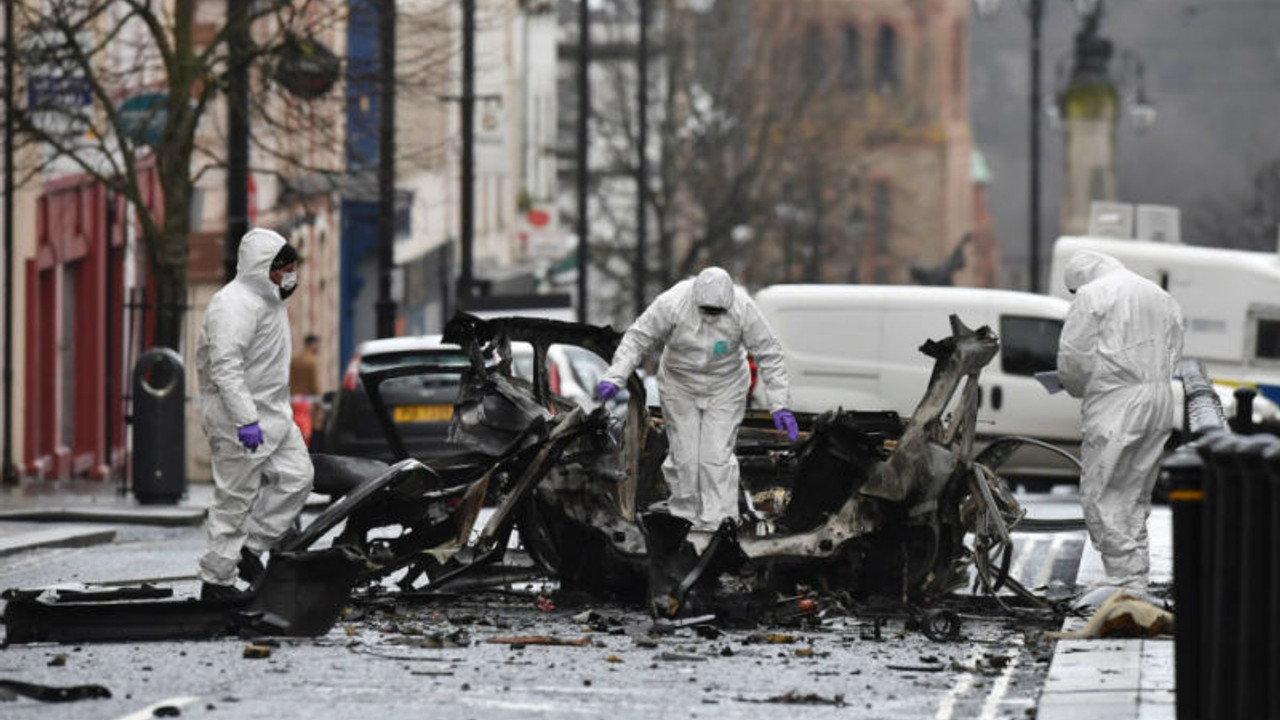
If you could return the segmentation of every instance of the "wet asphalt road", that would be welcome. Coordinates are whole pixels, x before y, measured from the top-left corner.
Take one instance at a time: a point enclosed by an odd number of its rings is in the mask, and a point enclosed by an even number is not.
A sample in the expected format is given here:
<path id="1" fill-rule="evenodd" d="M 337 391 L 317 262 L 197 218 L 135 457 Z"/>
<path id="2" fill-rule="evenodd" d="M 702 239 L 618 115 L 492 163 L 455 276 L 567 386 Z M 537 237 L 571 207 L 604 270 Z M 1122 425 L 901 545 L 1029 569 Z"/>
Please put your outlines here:
<path id="1" fill-rule="evenodd" d="M 876 641 L 869 621 L 848 617 L 829 606 L 819 626 L 732 631 L 708 638 L 689 628 L 652 638 L 650 619 L 637 610 L 610 605 L 550 607 L 533 588 L 528 594 L 491 595 L 398 608 L 374 608 L 340 622 L 327 636 L 313 640 L 281 640 L 263 659 L 245 659 L 246 640 L 104 644 L 9 646 L 0 651 L 0 679 L 55 685 L 99 684 L 109 689 L 113 697 L 56 706 L 25 698 L 0 702 L 0 716 L 7 718 L 147 718 L 176 710 L 182 718 L 389 718 L 715 717 L 1018 718 L 1030 716 L 1047 671 L 1050 648 L 1039 636 L 1044 628 L 1006 618 L 966 619 L 959 643 L 937 643 L 891 619 Z M 184 575 L 192 572 L 203 538 L 199 528 L 165 529 L 120 526 L 116 543 L 91 548 L 34 551 L 0 559 L 0 588 Z M 1082 532 L 1020 536 L 1012 572 L 1031 587 L 1071 585 L 1084 541 Z M 1031 516 L 1045 518 L 1079 515 L 1074 495 L 1024 495 Z M 556 646 L 494 643 L 496 637 L 540 635 L 586 643 Z M 177 596 L 195 594 L 196 582 L 176 583 Z"/>

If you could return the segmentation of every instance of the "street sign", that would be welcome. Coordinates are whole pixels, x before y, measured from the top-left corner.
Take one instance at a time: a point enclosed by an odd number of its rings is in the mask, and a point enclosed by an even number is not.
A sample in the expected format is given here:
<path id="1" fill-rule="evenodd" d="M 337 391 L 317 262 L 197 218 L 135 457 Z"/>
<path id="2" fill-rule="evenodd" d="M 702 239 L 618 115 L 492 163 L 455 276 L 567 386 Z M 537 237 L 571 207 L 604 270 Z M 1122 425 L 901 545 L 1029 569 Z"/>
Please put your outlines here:
<path id="1" fill-rule="evenodd" d="M 131 97 L 119 106 L 117 110 L 123 134 L 134 144 L 155 146 L 159 144 L 167 119 L 167 112 L 169 99 L 167 93 L 155 92 L 145 92 Z"/>
<path id="2" fill-rule="evenodd" d="M 28 105 L 32 111 L 51 110 L 73 110 L 90 105 L 92 100 L 90 85 L 87 79 L 82 76 L 66 75 L 32 75 L 27 77 Z"/>

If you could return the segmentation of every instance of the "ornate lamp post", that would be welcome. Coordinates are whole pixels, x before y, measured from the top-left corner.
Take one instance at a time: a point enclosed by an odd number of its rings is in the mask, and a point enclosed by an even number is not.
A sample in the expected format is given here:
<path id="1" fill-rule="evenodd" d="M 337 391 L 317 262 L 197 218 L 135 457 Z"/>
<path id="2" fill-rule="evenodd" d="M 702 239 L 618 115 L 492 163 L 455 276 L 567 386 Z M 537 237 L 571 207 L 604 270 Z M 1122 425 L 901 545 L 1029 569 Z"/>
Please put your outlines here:
<path id="1" fill-rule="evenodd" d="M 1042 47 L 1042 26 L 1044 11 L 1047 0 L 1022 0 L 1021 3 L 1028 17 L 1030 32 L 1030 85 L 1029 94 L 1030 148 L 1029 259 L 1029 288 L 1031 292 L 1040 292 L 1040 250 L 1039 246 L 1040 192 L 1041 63 Z M 974 11 L 981 17 L 988 17 L 997 12 L 1002 4 L 1002 0 L 973 0 Z M 1077 11 L 1086 17 L 1098 11 L 1101 0 L 1071 0 Z"/>

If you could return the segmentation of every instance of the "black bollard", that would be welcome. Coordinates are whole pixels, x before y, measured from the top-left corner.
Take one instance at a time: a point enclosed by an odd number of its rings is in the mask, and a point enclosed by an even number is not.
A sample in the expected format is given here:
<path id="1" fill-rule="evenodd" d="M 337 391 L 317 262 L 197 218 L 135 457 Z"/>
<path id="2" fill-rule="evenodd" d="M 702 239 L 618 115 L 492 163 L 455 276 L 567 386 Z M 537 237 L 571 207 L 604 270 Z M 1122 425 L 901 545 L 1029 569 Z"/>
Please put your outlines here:
<path id="1" fill-rule="evenodd" d="M 1265 717 L 1280 718 L 1280 685 L 1274 680 L 1280 677 L 1280 520 L 1280 476 L 1280 442 L 1272 444 L 1263 454 L 1263 461 L 1266 468 L 1271 490 L 1269 516 L 1269 544 L 1271 549 L 1268 596 L 1270 623 L 1267 657 L 1268 661 L 1267 682 L 1269 711 Z"/>
<path id="2" fill-rule="evenodd" d="M 1234 417 L 1232 421 L 1233 430 L 1240 434 L 1249 434 L 1253 432 L 1253 402 L 1257 393 L 1255 389 L 1250 387 L 1240 387 L 1235 389 L 1233 393 L 1236 404 Z"/>
<path id="3" fill-rule="evenodd" d="M 1241 511 L 1236 528 L 1239 535 L 1238 585 L 1239 623 L 1237 638 L 1237 717 L 1259 718 L 1268 717 L 1268 649 L 1270 638 L 1269 575 L 1271 570 L 1270 523 L 1270 489 L 1262 454 L 1277 441 L 1271 435 L 1255 435 L 1240 440 L 1234 458 L 1240 477 L 1239 484 Z"/>
<path id="4" fill-rule="evenodd" d="M 1208 678 L 1206 718 L 1238 718 L 1237 705 L 1238 654 L 1236 644 L 1239 631 L 1240 537 L 1238 522 L 1241 513 L 1240 472 L 1235 458 L 1241 439 L 1235 436 L 1226 436 L 1211 445 L 1208 451 L 1209 481 L 1206 485 L 1206 501 L 1211 510 L 1206 516 L 1210 560 L 1206 566 L 1208 596 L 1205 629 Z"/>
<path id="5" fill-rule="evenodd" d="M 1202 720 L 1203 646 L 1201 637 L 1203 622 L 1202 534 L 1204 497 L 1203 482 L 1204 462 L 1194 448 L 1184 445 L 1164 461 L 1162 468 L 1170 492 L 1169 499 L 1173 523 L 1173 587 L 1176 618 L 1175 647 L 1175 676 L 1177 720 Z"/>

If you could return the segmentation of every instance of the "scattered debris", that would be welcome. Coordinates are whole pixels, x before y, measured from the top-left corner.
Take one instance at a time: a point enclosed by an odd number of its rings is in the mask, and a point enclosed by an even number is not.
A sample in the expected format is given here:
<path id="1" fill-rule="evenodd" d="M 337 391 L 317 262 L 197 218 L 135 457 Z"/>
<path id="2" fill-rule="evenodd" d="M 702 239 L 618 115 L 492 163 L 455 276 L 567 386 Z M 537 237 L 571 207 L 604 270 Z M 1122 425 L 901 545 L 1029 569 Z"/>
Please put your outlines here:
<path id="1" fill-rule="evenodd" d="M 83 685 L 63 687 L 43 685 L 12 680 L 0 679 L 0 700 L 12 700 L 19 695 L 31 698 L 44 702 L 70 702 L 91 699 L 106 699 L 112 697 L 111 691 L 100 685 Z"/>
<path id="2" fill-rule="evenodd" d="M 793 643 L 797 640 L 794 635 L 775 633 L 752 633 L 743 640 L 743 644 L 788 644 Z"/>
<path id="3" fill-rule="evenodd" d="M 575 639 L 569 639 L 551 636 L 528 635 L 530 636 L 507 636 L 490 638 L 487 642 L 497 644 L 512 644 L 558 646 L 585 646 L 589 644 L 591 639 L 590 635 Z"/>
<path id="4" fill-rule="evenodd" d="M 891 664 L 885 666 L 886 669 L 904 672 L 940 672 L 948 668 L 946 664 L 928 665 L 919 665 L 915 666 L 905 665 L 897 665 Z"/>
<path id="5" fill-rule="evenodd" d="M 271 653 L 271 649 L 268 645 L 250 644 L 244 648 L 243 657 L 247 659 L 264 659 L 270 657 Z"/>
<path id="6" fill-rule="evenodd" d="M 66 665 L 67 659 L 67 655 L 64 653 L 59 653 L 49 660 L 46 666 L 55 667 L 61 667 Z"/>
<path id="7" fill-rule="evenodd" d="M 426 649 L 454 649 L 468 647 L 471 643 L 470 636 L 462 628 L 449 633 L 438 632 L 424 635 L 395 637 L 388 640 L 386 644 Z"/>
<path id="8" fill-rule="evenodd" d="M 707 659 L 701 656 L 665 651 L 659 655 L 657 659 L 670 662 L 703 662 Z"/>
<path id="9" fill-rule="evenodd" d="M 771 697 L 761 700 L 738 697 L 737 700 L 744 702 L 778 704 L 809 705 L 825 705 L 837 707 L 845 707 L 844 694 L 837 694 L 830 698 L 824 697 L 815 693 L 803 694 L 793 690 L 781 695 Z"/>
<path id="10" fill-rule="evenodd" d="M 646 635 L 634 634 L 632 638 L 635 645 L 642 648 L 657 648 L 659 645 L 658 641 L 653 638 Z"/>
<path id="11" fill-rule="evenodd" d="M 622 663 L 624 662 L 622 658 L 615 654 L 609 654 L 605 659 L 606 662 L 616 664 Z"/>

